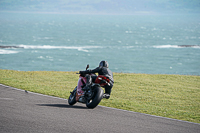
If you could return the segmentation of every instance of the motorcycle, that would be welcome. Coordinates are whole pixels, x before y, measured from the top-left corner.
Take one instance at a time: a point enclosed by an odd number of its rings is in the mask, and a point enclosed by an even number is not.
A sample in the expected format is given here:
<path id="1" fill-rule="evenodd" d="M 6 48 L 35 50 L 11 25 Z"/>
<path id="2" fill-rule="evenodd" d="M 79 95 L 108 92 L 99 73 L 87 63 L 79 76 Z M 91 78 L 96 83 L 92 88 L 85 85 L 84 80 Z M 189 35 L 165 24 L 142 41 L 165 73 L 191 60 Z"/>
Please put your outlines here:
<path id="1" fill-rule="evenodd" d="M 86 85 L 86 80 L 87 82 L 86 75 L 88 74 L 82 74 L 78 73 L 76 74 L 80 74 L 78 82 L 78 84 L 72 92 L 69 93 L 71 93 L 68 99 L 68 101 L 69 105 L 73 105 L 77 102 L 81 102 L 80 103 L 86 104 L 87 107 L 92 109 L 96 107 L 104 97 L 105 99 L 106 97 L 102 88 L 100 87 L 104 87 L 106 85 L 110 85 L 110 80 L 106 77 L 101 75 L 97 76 L 97 77 L 94 83 L 92 81 L 92 84 L 86 89 L 87 90 L 83 89 Z M 79 94 L 84 94 L 78 98 L 80 99 L 76 99 L 76 96 Z M 86 70 L 89 68 L 89 65 L 87 65 Z M 94 74 L 89 74 L 92 75 L 96 75 Z"/>

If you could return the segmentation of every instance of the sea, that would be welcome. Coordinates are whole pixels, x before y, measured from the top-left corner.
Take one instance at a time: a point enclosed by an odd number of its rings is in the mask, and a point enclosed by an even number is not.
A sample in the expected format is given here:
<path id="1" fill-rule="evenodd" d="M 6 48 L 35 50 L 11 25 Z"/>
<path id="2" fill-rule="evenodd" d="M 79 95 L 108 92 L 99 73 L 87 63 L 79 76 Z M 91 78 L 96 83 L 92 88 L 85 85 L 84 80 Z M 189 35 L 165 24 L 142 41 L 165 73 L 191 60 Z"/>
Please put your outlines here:
<path id="1" fill-rule="evenodd" d="M 21 71 L 76 71 L 85 70 L 86 64 L 90 65 L 89 69 L 93 69 L 98 66 L 100 61 L 104 60 L 108 61 L 110 70 L 119 73 L 133 73 L 156 74 L 167 74 L 190 75 L 200 75 L 200 16 L 197 14 L 146 14 L 124 15 L 101 15 L 79 14 L 40 13 L 32 13 L 0 12 L 0 69 L 16 70 Z"/>

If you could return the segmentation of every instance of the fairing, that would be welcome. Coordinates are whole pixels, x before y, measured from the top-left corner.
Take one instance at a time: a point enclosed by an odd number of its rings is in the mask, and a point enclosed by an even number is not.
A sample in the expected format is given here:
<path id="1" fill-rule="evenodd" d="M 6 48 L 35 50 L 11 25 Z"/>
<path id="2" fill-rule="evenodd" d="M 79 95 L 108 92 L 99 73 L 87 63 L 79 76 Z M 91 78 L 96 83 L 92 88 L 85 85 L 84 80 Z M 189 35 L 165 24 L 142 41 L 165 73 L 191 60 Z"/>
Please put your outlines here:
<path id="1" fill-rule="evenodd" d="M 85 77 L 81 77 L 80 75 L 77 86 L 77 91 L 78 95 L 80 95 L 84 93 L 81 86 L 84 84 L 82 82 L 81 79 L 86 83 L 86 78 Z"/>

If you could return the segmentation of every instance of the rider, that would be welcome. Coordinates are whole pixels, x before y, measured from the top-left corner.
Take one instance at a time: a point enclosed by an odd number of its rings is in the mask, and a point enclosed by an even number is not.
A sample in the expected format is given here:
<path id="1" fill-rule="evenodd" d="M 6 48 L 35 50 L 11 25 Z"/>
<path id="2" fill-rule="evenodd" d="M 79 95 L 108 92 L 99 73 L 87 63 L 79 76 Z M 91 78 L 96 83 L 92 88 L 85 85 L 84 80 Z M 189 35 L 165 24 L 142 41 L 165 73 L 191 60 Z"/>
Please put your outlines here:
<path id="1" fill-rule="evenodd" d="M 108 68 L 109 66 L 108 62 L 106 61 L 102 61 L 99 63 L 99 67 L 96 68 L 92 70 L 81 71 L 78 73 L 83 74 L 99 73 L 97 74 L 100 75 L 107 77 L 108 79 L 109 77 L 110 83 L 110 85 L 106 85 L 104 86 L 105 88 L 105 92 L 104 97 L 107 99 L 111 98 L 110 97 L 111 92 L 114 82 L 112 71 Z M 91 83 L 94 82 L 95 82 L 95 81 L 97 77 L 96 75 L 92 76 L 91 75 L 87 75 L 86 77 L 87 79 L 86 86 L 82 89 L 85 90 L 86 90 Z"/>

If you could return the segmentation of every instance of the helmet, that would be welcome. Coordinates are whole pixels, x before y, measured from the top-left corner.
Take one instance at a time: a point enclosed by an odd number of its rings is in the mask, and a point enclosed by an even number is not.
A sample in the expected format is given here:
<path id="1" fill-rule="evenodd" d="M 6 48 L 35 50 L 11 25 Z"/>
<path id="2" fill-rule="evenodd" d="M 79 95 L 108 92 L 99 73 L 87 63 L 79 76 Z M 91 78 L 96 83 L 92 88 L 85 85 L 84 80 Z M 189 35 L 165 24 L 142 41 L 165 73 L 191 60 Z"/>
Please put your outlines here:
<path id="1" fill-rule="evenodd" d="M 102 61 L 99 63 L 99 67 L 107 67 L 108 69 L 109 65 L 107 61 Z"/>

